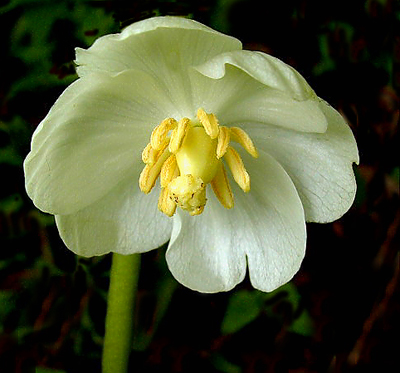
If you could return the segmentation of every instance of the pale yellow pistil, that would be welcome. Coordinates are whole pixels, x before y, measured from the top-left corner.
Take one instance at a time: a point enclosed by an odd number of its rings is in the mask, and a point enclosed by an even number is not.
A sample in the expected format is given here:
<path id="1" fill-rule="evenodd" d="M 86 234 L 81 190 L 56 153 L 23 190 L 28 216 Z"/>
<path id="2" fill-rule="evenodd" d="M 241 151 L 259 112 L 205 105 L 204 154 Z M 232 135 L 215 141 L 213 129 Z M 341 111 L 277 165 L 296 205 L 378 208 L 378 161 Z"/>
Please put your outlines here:
<path id="1" fill-rule="evenodd" d="M 259 156 L 250 137 L 241 129 L 237 127 L 230 128 L 219 125 L 218 121 L 214 114 L 209 114 L 200 108 L 197 113 L 197 120 L 191 120 L 185 117 L 178 122 L 172 118 L 167 118 L 153 130 L 149 143 L 142 152 L 142 160 L 146 165 L 141 174 L 139 180 L 140 189 L 145 193 L 149 193 L 154 186 L 157 178 L 160 176 L 161 193 L 159 198 L 158 207 L 166 215 L 171 216 L 175 213 L 177 205 L 194 216 L 202 213 L 206 204 L 206 185 L 210 183 L 215 195 L 223 206 L 228 209 L 233 207 L 233 196 L 222 159 L 224 159 L 230 170 L 234 179 L 244 192 L 248 192 L 250 188 L 250 178 L 238 153 L 229 145 L 231 140 L 237 142 L 250 154 L 255 158 Z"/>

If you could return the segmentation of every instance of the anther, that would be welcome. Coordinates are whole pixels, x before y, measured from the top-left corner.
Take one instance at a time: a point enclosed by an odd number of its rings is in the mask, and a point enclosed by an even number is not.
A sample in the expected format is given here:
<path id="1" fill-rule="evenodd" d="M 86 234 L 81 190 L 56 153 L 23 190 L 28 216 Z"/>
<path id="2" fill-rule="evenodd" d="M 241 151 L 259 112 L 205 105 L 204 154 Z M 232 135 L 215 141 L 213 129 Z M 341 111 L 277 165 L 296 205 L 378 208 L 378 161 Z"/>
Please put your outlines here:
<path id="1" fill-rule="evenodd" d="M 142 153 L 142 161 L 146 164 L 152 164 L 156 161 L 156 157 L 159 152 L 160 151 L 153 149 L 150 142 L 144 149 Z"/>
<path id="2" fill-rule="evenodd" d="M 164 150 L 159 151 L 156 162 L 152 164 L 147 164 L 141 173 L 139 179 L 139 186 L 142 192 L 146 193 L 146 194 L 150 192 L 154 186 L 157 178 L 159 176 L 163 163 L 166 161 L 170 154 L 168 150 L 164 148 Z"/>
<path id="3" fill-rule="evenodd" d="M 178 123 L 177 127 L 173 129 L 170 140 L 169 145 L 169 151 L 172 153 L 176 153 L 180 148 L 182 144 L 188 129 L 190 125 L 190 120 L 187 118 L 182 118 Z"/>
<path id="4" fill-rule="evenodd" d="M 240 144 L 247 152 L 255 158 L 258 158 L 258 153 L 250 137 L 249 136 L 245 131 L 238 127 L 231 127 L 230 130 L 231 140 L 236 142 Z"/>
<path id="5" fill-rule="evenodd" d="M 161 191 L 158 202 L 158 209 L 165 214 L 170 217 L 173 216 L 176 210 L 176 204 L 169 196 L 169 194 L 166 188 L 162 188 Z"/>
<path id="6" fill-rule="evenodd" d="M 225 159 L 230 169 L 235 180 L 240 187 L 244 192 L 250 192 L 250 178 L 245 168 L 242 160 L 240 156 L 236 151 L 236 150 L 229 146 L 225 155 Z"/>
<path id="7" fill-rule="evenodd" d="M 220 126 L 219 129 L 219 133 L 217 139 L 216 157 L 219 159 L 224 156 L 229 145 L 230 137 L 230 132 L 228 128 L 224 126 Z"/>
<path id="8" fill-rule="evenodd" d="M 214 178 L 211 182 L 212 188 L 216 196 L 220 202 L 225 208 L 229 209 L 233 207 L 234 203 L 233 195 L 231 190 L 225 169 L 222 163 L 221 163 L 218 169 Z"/>
<path id="9" fill-rule="evenodd" d="M 160 184 L 162 188 L 165 188 L 175 177 L 179 176 L 179 169 L 176 160 L 176 156 L 173 154 L 169 156 L 169 157 L 163 164 L 160 173 Z"/>
<path id="10" fill-rule="evenodd" d="M 208 114 L 201 108 L 199 108 L 197 112 L 197 116 L 200 122 L 204 128 L 206 132 L 211 138 L 211 139 L 215 139 L 218 135 L 219 131 L 219 126 L 218 121 L 214 114 Z"/>
<path id="11" fill-rule="evenodd" d="M 176 120 L 172 118 L 168 118 L 164 120 L 158 126 L 153 129 L 151 136 L 151 142 L 150 140 L 151 145 L 154 149 L 158 150 L 162 147 L 166 140 L 169 131 L 175 128 L 177 124 Z"/>

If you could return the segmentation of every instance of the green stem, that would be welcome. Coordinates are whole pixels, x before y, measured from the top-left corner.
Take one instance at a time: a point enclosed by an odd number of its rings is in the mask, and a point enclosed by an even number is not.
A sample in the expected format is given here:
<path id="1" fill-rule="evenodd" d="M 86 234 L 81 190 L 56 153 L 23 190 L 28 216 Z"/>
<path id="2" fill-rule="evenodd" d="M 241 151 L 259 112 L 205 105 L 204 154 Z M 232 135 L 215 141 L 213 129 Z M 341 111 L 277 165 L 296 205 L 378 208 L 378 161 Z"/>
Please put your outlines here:
<path id="1" fill-rule="evenodd" d="M 102 373 L 126 373 L 127 371 L 131 346 L 133 326 L 134 303 L 137 287 L 140 265 L 140 254 L 124 255 L 113 253 L 108 299 L 108 304 L 105 327 L 105 334 L 103 351 L 102 368 Z"/>

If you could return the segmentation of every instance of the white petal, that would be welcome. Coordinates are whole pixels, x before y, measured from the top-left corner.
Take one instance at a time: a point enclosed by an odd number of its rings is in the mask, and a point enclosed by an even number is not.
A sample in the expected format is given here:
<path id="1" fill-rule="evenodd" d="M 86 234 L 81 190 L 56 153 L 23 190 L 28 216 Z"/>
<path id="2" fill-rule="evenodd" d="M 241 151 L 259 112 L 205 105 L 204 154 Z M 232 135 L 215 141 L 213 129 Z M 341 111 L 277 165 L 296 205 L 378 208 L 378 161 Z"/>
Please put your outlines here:
<path id="1" fill-rule="evenodd" d="M 263 291 L 272 291 L 289 281 L 299 269 L 305 254 L 306 240 L 306 232 L 304 212 L 300 199 L 292 182 L 281 166 L 272 157 L 261 151 L 258 159 L 254 159 L 246 154 L 242 155 L 251 179 L 251 191 L 247 194 L 243 193 L 236 185 L 234 186 L 236 222 L 236 230 L 243 231 L 241 239 L 236 242 L 240 246 L 246 251 L 251 282 L 254 287 Z"/>
<path id="2" fill-rule="evenodd" d="M 230 64 L 225 64 L 223 70 L 224 76 L 209 77 L 195 70 L 191 72 L 192 87 L 194 106 L 204 107 L 206 111 L 216 114 L 220 122 L 225 125 L 241 125 L 249 121 L 292 129 L 297 131 L 312 132 L 324 132 L 327 127 L 326 119 L 319 107 L 319 99 L 314 95 L 302 101 L 294 97 L 292 90 L 285 91 L 268 86 L 255 79 L 240 68 Z M 211 64 L 209 73 L 214 72 L 211 68 Z M 249 57 L 250 53 L 242 56 Z"/>
<path id="3" fill-rule="evenodd" d="M 358 150 L 353 134 L 341 115 L 326 103 L 321 101 L 320 108 L 327 118 L 329 125 L 325 134 L 309 134 L 262 126 L 246 126 L 246 130 L 252 137 L 257 147 L 268 152 L 281 164 L 292 179 L 298 191 L 304 207 L 307 221 L 316 222 L 329 222 L 340 218 L 350 207 L 354 201 L 356 190 L 356 184 L 352 166 L 353 162 L 358 163 Z"/>
<path id="4" fill-rule="evenodd" d="M 181 109 L 180 116 L 190 116 L 195 114 L 197 107 L 193 108 L 191 104 L 191 89 L 186 69 L 189 65 L 201 63 L 220 53 L 241 48 L 241 44 L 238 40 L 215 31 L 197 22 L 179 17 L 170 17 L 166 16 L 148 19 L 131 25 L 126 28 L 119 34 L 108 35 L 100 38 L 87 50 L 76 48 L 76 55 L 77 71 L 79 76 L 85 76 L 97 71 L 103 71 L 117 73 L 127 69 L 136 69 L 147 73 L 154 77 L 173 99 L 174 104 Z"/>
<path id="5" fill-rule="evenodd" d="M 202 216 L 191 217 L 181 212 L 174 222 L 172 236 L 167 254 L 167 262 L 172 273 L 177 280 L 189 288 L 203 292 L 214 292 L 230 290 L 244 278 L 245 255 L 247 255 L 251 282 L 255 288 L 265 291 L 271 291 L 290 280 L 298 270 L 304 255 L 306 237 L 304 215 L 301 202 L 291 180 L 278 163 L 262 151 L 257 161 L 244 155 L 246 165 L 249 171 L 252 185 L 249 193 L 245 193 L 232 182 L 236 202 L 234 208 L 229 210 L 223 208 L 209 191 L 207 204 Z"/>
<path id="6" fill-rule="evenodd" d="M 81 76 L 100 70 L 110 72 L 118 72 L 128 69 L 139 69 L 158 76 L 162 76 L 166 69 L 176 70 L 181 69 L 185 66 L 202 63 L 208 59 L 227 51 L 241 49 L 241 44 L 239 40 L 218 32 L 195 21 L 179 17 L 166 16 L 150 18 L 133 24 L 127 27 L 119 34 L 106 35 L 96 40 L 94 44 L 86 50 L 77 47 L 76 52 L 77 73 Z"/>
<path id="7" fill-rule="evenodd" d="M 170 271 L 179 282 L 193 290 L 209 293 L 228 291 L 243 280 L 246 272 L 246 260 L 243 248 L 237 246 L 237 226 L 232 224 L 233 211 L 224 209 L 212 194 L 211 188 L 209 188 L 207 205 L 203 213 L 193 217 L 183 211 L 179 210 L 174 218 L 173 230 L 166 258 Z"/>
<path id="8" fill-rule="evenodd" d="M 139 190 L 136 179 L 129 177 L 123 181 L 105 196 L 91 205 L 76 213 L 68 215 L 56 215 L 56 222 L 61 237 L 68 248 L 78 255 L 89 256 L 101 255 L 111 252 L 126 254 L 145 252 L 159 247 L 169 239 L 171 232 L 172 220 L 157 210 L 157 202 L 160 188 L 155 188 L 149 195 L 145 195 Z"/>
<path id="9" fill-rule="evenodd" d="M 127 71 L 116 76 L 104 74 L 94 74 L 87 78 L 79 79 L 65 90 L 35 132 L 32 139 L 31 151 L 25 161 L 24 166 L 27 192 L 39 209 L 54 214 L 70 214 L 87 206 L 106 193 L 128 174 L 136 173 L 138 178 L 141 167 L 141 152 L 148 141 L 153 127 L 166 117 L 176 113 L 164 93 L 151 78 L 140 72 Z"/>
<path id="10" fill-rule="evenodd" d="M 307 100 L 316 96 L 314 92 L 303 77 L 293 68 L 282 61 L 265 53 L 242 50 L 238 50 L 221 54 L 207 61 L 202 65 L 196 66 L 196 69 L 203 74 L 214 79 L 221 79 L 225 74 L 226 65 L 234 66 L 245 72 L 256 80 L 264 85 L 290 95 L 294 99 L 300 101 Z"/>

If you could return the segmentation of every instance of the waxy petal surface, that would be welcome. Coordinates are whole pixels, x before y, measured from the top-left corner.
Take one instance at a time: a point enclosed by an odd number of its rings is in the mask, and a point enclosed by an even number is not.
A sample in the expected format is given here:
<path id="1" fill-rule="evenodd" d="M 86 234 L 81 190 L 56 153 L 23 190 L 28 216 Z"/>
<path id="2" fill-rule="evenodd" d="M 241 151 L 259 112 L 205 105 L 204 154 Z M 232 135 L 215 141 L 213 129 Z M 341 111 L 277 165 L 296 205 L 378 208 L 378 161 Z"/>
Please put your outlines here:
<path id="1" fill-rule="evenodd" d="M 67 215 L 56 215 L 56 222 L 61 237 L 69 249 L 79 255 L 87 257 L 106 254 L 110 252 L 116 252 L 124 255 L 149 251 L 162 245 L 168 240 L 171 234 L 172 223 L 170 219 L 157 210 L 158 194 L 156 190 L 146 196 L 138 189 L 137 179 L 133 177 L 128 177 L 117 185 L 104 197 L 87 207 L 73 214 Z"/>
<path id="2" fill-rule="evenodd" d="M 247 125 L 246 129 L 256 141 L 256 145 L 270 154 L 281 164 L 290 176 L 298 191 L 304 207 L 307 221 L 324 223 L 333 221 L 341 217 L 350 207 L 354 201 L 356 190 L 356 183 L 353 168 L 353 163 L 358 163 L 358 152 L 356 143 L 351 130 L 341 115 L 325 102 L 320 102 L 320 108 L 326 117 L 329 124 L 326 132 L 322 134 L 307 134 L 270 127 Z"/>
<path id="3" fill-rule="evenodd" d="M 247 122 L 255 122 L 266 125 L 280 127 L 295 130 L 301 132 L 325 132 L 327 125 L 326 119 L 319 106 L 320 99 L 314 96 L 304 100 L 297 100 L 291 93 L 265 85 L 241 69 L 233 65 L 227 64 L 223 70 L 224 75 L 215 78 L 204 75 L 194 68 L 191 72 L 193 107 L 200 106 L 215 114 L 222 125 L 231 126 L 239 126 Z M 291 82 L 286 82 L 289 86 Z"/>
<path id="4" fill-rule="evenodd" d="M 224 209 L 216 199 L 209 187 L 207 206 L 202 214 L 195 217 L 190 216 L 187 212 L 178 209 L 175 218 L 170 242 L 166 257 L 169 268 L 176 279 L 184 285 L 194 290 L 207 293 L 211 293 L 230 290 L 237 284 L 242 281 L 246 273 L 246 261 L 243 249 L 236 245 L 235 235 L 229 213 L 234 211 Z"/>
<path id="5" fill-rule="evenodd" d="M 238 213 L 236 219 L 240 223 L 243 236 L 239 243 L 246 251 L 250 280 L 254 288 L 267 292 L 272 291 L 289 281 L 299 269 L 305 254 L 306 244 L 306 230 L 304 212 L 302 204 L 296 189 L 290 178 L 282 167 L 272 157 L 260 150 L 258 159 L 253 158 L 246 154 L 242 154 L 245 165 L 251 177 L 251 189 L 249 193 L 239 195 L 240 191 L 234 190 L 235 202 Z"/>
<path id="6" fill-rule="evenodd" d="M 317 96 L 304 78 L 293 68 L 277 58 L 264 53 L 244 50 L 238 50 L 220 54 L 201 65 L 196 66 L 196 69 L 203 74 L 214 79 L 220 79 L 225 76 L 227 65 L 234 66 L 245 72 L 259 82 L 268 87 L 282 92 L 289 95 L 294 99 L 300 101 L 304 101 Z"/>
<path id="7" fill-rule="evenodd" d="M 32 139 L 31 151 L 24 162 L 26 186 L 27 191 L 37 207 L 43 211 L 55 214 L 69 214 L 79 210 L 99 199 L 128 174 L 139 175 L 142 166 L 140 153 L 145 146 L 153 126 L 161 121 L 167 114 L 176 115 L 174 108 L 168 98 L 151 77 L 136 71 L 126 71 L 117 75 L 101 74 L 93 75 L 87 79 L 79 79 L 67 88 L 38 127 Z"/>
<path id="8" fill-rule="evenodd" d="M 166 16 L 154 18 L 133 24 L 124 29 L 120 34 L 110 35 L 100 38 L 87 50 L 77 48 L 76 53 L 77 73 L 82 77 L 97 71 L 103 71 L 115 73 L 130 69 L 140 70 L 154 77 L 157 81 L 168 93 L 177 107 L 181 109 L 180 116 L 192 116 L 194 110 L 198 110 L 190 105 L 191 88 L 187 73 L 187 67 L 196 64 L 202 63 L 221 53 L 242 48 L 239 40 L 215 31 L 197 22 L 183 18 Z"/>
<path id="9" fill-rule="evenodd" d="M 235 201 L 235 208 L 228 210 L 223 208 L 209 190 L 207 207 L 202 214 L 194 218 L 180 212 L 174 223 L 171 240 L 166 257 L 170 270 L 179 282 L 194 290 L 211 293 L 230 290 L 244 278 L 247 255 L 251 282 L 255 288 L 265 291 L 271 291 L 290 280 L 298 270 L 304 255 L 306 238 L 304 214 L 300 199 L 292 182 L 281 166 L 266 153 L 261 153 L 259 158 L 255 160 L 249 156 L 243 155 L 251 177 L 251 191 L 245 194 L 232 181 Z"/>
<path id="10" fill-rule="evenodd" d="M 77 73 L 82 76 L 98 71 L 104 71 L 114 73 L 129 69 L 136 69 L 151 73 L 161 78 L 166 69 L 176 70 L 191 65 L 200 64 L 217 55 L 228 51 L 241 49 L 241 42 L 237 39 L 218 32 L 198 22 L 184 18 L 168 16 L 164 17 L 157 17 L 134 23 L 124 29 L 121 33 L 108 35 L 97 39 L 89 49 L 76 48 Z"/>

